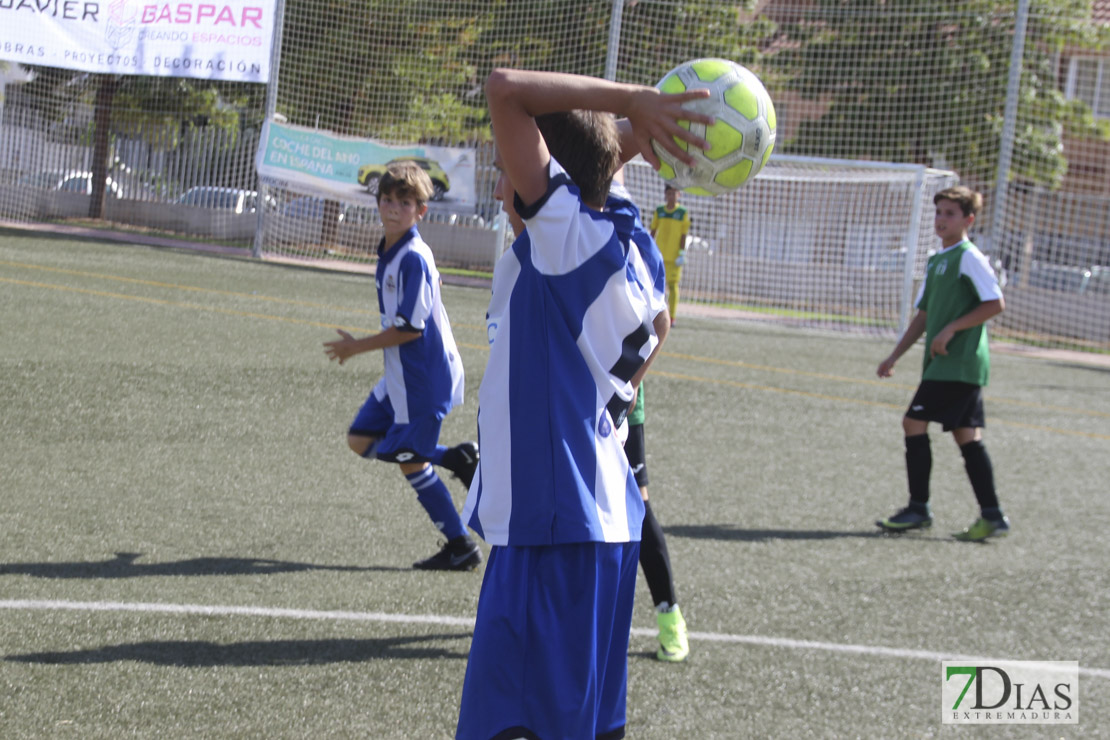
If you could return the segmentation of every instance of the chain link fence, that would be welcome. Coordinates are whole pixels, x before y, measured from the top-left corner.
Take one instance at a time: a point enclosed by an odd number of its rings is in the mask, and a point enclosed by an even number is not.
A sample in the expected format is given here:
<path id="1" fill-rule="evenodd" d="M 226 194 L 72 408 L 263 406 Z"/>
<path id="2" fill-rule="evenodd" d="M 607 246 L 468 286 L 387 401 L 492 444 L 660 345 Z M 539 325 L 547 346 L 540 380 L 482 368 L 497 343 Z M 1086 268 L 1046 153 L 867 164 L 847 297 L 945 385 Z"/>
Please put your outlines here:
<path id="1" fill-rule="evenodd" d="M 888 224 L 905 210 L 905 174 L 895 166 L 865 187 L 822 190 L 833 165 L 788 163 L 777 155 L 841 161 L 838 172 L 851 172 L 853 162 L 894 163 L 949 175 L 985 193 L 987 205 L 972 234 L 1004 279 L 1008 310 L 993 323 L 995 334 L 1047 346 L 1110 350 L 1110 1 L 1074 2 L 852 3 L 791 0 L 739 3 L 624 0 L 586 4 L 570 0 L 418 0 L 402 4 L 368 0 L 276 0 L 273 35 L 250 34 L 264 10 L 213 5 L 203 39 L 224 46 L 232 62 L 245 44 L 275 43 L 266 82 L 231 81 L 194 77 L 118 75 L 12 61 L 0 63 L 0 218 L 13 222 L 85 224 L 238 245 L 266 259 L 305 260 L 355 269 L 372 263 L 380 232 L 373 195 L 374 171 L 391 158 L 420 156 L 442 172 L 443 185 L 423 230 L 445 266 L 489 271 L 506 240 L 492 192 L 491 147 L 481 82 L 495 66 L 561 70 L 650 85 L 681 60 L 711 56 L 733 59 L 757 72 L 775 101 L 778 123 L 776 155 L 758 181 L 730 197 L 683 199 L 695 214 L 691 257 L 682 297 L 788 317 L 796 323 L 893 334 L 908 315 L 906 284 L 917 279 L 931 239 L 931 199 L 899 232 Z M 346 172 L 343 189 L 321 188 L 318 181 L 258 173 L 280 127 L 316 143 L 301 152 L 318 174 Z M 155 3 L 128 15 L 140 34 L 179 33 L 189 25 Z M 662 182 L 650 174 L 635 177 L 635 194 L 645 214 L 662 200 Z M 0 58 L 14 59 L 22 12 L 5 6 Z M 346 147 L 343 160 L 313 155 L 337 142 Z M 842 244 L 835 250 L 812 248 L 823 242 Z"/>

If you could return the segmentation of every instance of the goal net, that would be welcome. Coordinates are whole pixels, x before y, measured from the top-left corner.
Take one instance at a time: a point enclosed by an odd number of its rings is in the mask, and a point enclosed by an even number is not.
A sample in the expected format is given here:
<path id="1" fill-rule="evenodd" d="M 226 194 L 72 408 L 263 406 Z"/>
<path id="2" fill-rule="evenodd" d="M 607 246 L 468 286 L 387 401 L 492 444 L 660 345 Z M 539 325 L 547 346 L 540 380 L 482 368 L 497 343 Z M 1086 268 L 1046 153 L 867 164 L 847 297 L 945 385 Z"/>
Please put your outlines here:
<path id="1" fill-rule="evenodd" d="M 482 85 L 493 67 L 555 70 L 652 85 L 679 62 L 702 57 L 730 58 L 758 74 L 775 104 L 778 124 L 776 150 L 765 173 L 736 193 L 716 201 L 688 196 L 696 237 L 682 284 L 683 299 L 798 323 L 892 333 L 904 324 L 925 253 L 936 245 L 929 218 L 931 192 L 953 174 L 986 197 L 972 236 L 1004 278 L 1008 310 L 991 321 L 994 335 L 1049 346 L 1110 351 L 1110 27 L 1105 1 L 1064 4 L 977 0 L 932 5 L 791 0 L 724 4 L 718 0 L 518 0 L 227 0 L 193 16 L 166 4 L 100 3 L 100 18 L 72 19 L 34 11 L 33 3 L 11 4 L 0 40 L 0 222 L 87 228 L 236 248 L 259 257 L 369 270 L 380 233 L 373 193 L 377 168 L 399 157 L 421 157 L 440 184 L 423 229 L 444 267 L 488 272 L 506 237 L 493 192 L 489 122 Z M 630 178 L 645 211 L 661 200 L 660 182 L 641 166 Z M 113 59 L 155 65 L 141 74 L 133 67 L 101 68 Z M 109 52 L 71 48 L 76 44 L 110 44 Z"/>
<path id="2" fill-rule="evenodd" d="M 887 333 L 905 326 L 927 254 L 933 246 L 933 194 L 959 181 L 955 173 L 920 166 L 779 155 L 748 185 L 728 195 L 715 197 L 681 196 L 691 215 L 691 232 L 680 289 L 681 300 L 703 303 L 711 310 L 754 318 L 770 318 L 796 325 L 843 328 Z M 633 161 L 626 170 L 626 183 L 649 223 L 655 206 L 663 202 L 663 180 L 642 161 Z"/>

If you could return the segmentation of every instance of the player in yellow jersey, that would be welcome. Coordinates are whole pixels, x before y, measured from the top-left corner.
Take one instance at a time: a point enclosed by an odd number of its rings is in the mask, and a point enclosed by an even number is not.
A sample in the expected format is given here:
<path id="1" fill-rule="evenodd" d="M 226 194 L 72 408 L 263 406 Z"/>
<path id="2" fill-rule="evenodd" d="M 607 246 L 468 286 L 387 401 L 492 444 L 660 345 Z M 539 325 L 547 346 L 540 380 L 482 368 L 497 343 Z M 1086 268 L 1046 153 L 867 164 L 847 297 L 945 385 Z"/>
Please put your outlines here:
<path id="1" fill-rule="evenodd" d="M 681 274 L 685 258 L 686 244 L 691 222 L 689 212 L 685 207 L 678 204 L 679 191 L 668 184 L 665 188 L 665 204 L 657 207 L 654 212 L 651 224 L 651 233 L 664 257 L 667 301 L 672 327 L 675 323 Z"/>

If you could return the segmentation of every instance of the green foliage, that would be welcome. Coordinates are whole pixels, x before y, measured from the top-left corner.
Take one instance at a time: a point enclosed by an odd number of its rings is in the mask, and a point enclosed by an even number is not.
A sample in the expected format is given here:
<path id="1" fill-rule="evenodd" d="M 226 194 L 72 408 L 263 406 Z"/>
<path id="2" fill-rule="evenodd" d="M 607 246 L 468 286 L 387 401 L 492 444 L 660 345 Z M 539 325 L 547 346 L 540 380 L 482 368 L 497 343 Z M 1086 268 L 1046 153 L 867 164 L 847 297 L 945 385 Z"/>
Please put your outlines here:
<path id="1" fill-rule="evenodd" d="M 182 130 L 188 127 L 213 126 L 237 134 L 242 124 L 240 111 L 251 105 L 251 88 L 260 89 L 259 85 L 196 80 L 184 78 L 127 77 L 113 100 L 112 123 L 114 131 L 139 132 L 150 143 L 165 149 L 173 149 L 179 144 Z"/>
<path id="2" fill-rule="evenodd" d="M 783 26 L 793 46 L 775 59 L 776 66 L 803 97 L 825 104 L 824 115 L 804 122 L 787 146 L 793 153 L 851 157 L 932 164 L 937 159 L 967 176 L 986 181 L 993 177 L 998 161 L 1015 20 L 1013 4 L 996 0 L 967 0 L 943 2 L 852 0 L 821 0 L 812 11 Z M 1055 54 L 1065 48 L 1096 48 L 1101 33 L 1077 19 L 1084 4 L 1078 0 L 1039 0 L 1030 11 L 1028 38 L 1038 39 L 1025 45 L 1014 153 L 1012 177 L 1056 188 L 1068 167 L 1061 148 L 1065 128 L 1074 135 L 1103 135 L 1104 130 L 1060 93 L 1054 70 Z"/>
<path id="3" fill-rule="evenodd" d="M 278 110 L 293 123 L 399 142 L 434 139 L 487 140 L 489 135 L 482 84 L 493 67 L 504 66 L 605 76 L 612 8 L 609 2 L 584 4 L 576 0 L 525 4 L 502 0 L 459 2 L 428 0 L 400 5 L 373 0 L 333 0 L 322 8 L 313 0 L 290 0 L 287 6 L 287 32 L 283 44 Z M 775 27 L 770 21 L 743 19 L 739 7 L 704 0 L 700 2 L 631 4 L 625 9 L 618 67 L 621 80 L 653 84 L 669 69 L 685 59 L 719 55 L 755 67 L 760 56 L 758 48 Z"/>
<path id="4" fill-rule="evenodd" d="M 245 111 L 260 110 L 266 87 L 256 84 L 180 78 L 129 75 L 116 77 L 118 84 L 111 105 L 111 126 L 113 134 L 139 132 L 151 144 L 167 149 L 175 148 L 179 143 L 182 130 L 190 127 L 213 126 L 236 133 L 245 125 L 259 125 L 258 115 L 244 121 Z M 49 119 L 70 124 L 64 129 L 77 141 L 86 140 L 91 134 L 87 125 L 75 125 L 77 110 L 95 105 L 95 93 L 103 76 L 49 67 L 34 67 L 35 79 L 20 88 L 20 101 L 23 106 L 39 111 Z"/>
<path id="5" fill-rule="evenodd" d="M 279 90 L 278 109 L 293 123 L 394 141 L 488 139 L 488 123 L 481 83 L 495 65 L 557 69 L 556 57 L 603 60 L 605 35 L 594 32 L 608 22 L 608 5 L 583 9 L 579 3 L 566 0 L 530 7 L 502 2 L 449 2 L 434 0 L 404 4 L 359 0 L 334 0 L 322 9 L 312 0 L 289 0 L 286 27 L 297 31 L 286 35 L 282 51 L 282 79 L 286 81 Z M 566 70 L 601 75 L 601 66 Z M 594 48 L 567 49 L 568 44 Z"/>
<path id="6" fill-rule="evenodd" d="M 679 63 L 696 58 L 713 57 L 729 59 L 752 69 L 766 82 L 769 70 L 763 67 L 763 49 L 768 45 L 778 25 L 766 17 L 747 17 L 739 5 L 710 2 L 687 2 L 683 3 L 641 3 L 627 8 L 624 17 L 619 65 L 621 80 L 643 84 L 654 84 Z"/>
<path id="7" fill-rule="evenodd" d="M 652 85 L 677 63 L 697 57 L 724 57 L 754 69 L 775 96 L 789 91 L 813 107 L 782 108 L 796 112 L 780 130 L 779 152 L 940 164 L 982 181 L 992 180 L 997 166 L 1014 24 L 1014 4 L 998 0 L 818 0 L 808 4 L 723 3 L 710 0 L 641 0 L 624 3 L 617 78 Z M 291 123 L 396 143 L 482 141 L 490 138 L 482 84 L 494 66 L 555 70 L 601 76 L 609 59 L 613 3 L 565 0 L 525 3 L 502 0 L 416 0 L 402 4 L 380 0 L 287 0 L 276 107 Z M 1084 104 L 1066 100 L 1060 91 L 1059 58 L 1082 50 L 1110 48 L 1110 29 L 1089 23 L 1089 0 L 1033 0 L 1022 77 L 1013 176 L 1031 183 L 1058 186 L 1067 167 L 1061 148 L 1062 135 L 1110 139 L 1110 122 L 1096 119 Z M 139 131 L 153 144 L 172 149 L 189 127 L 214 126 L 233 132 L 260 124 L 267 87 L 257 84 L 124 76 L 113 102 L 112 127 L 117 133 Z M 34 81 L 8 91 L 60 123 L 56 133 L 71 138 L 87 133 L 80 107 L 90 105 L 98 76 L 41 66 Z"/>

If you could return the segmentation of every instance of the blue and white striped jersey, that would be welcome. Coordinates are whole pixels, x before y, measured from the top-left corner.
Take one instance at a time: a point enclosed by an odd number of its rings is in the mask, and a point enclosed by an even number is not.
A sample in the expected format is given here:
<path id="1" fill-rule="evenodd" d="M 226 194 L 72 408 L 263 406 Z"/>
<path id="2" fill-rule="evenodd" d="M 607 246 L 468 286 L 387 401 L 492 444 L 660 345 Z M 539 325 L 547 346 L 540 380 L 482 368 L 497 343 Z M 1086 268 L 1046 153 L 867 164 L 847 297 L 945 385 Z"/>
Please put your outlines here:
<path id="1" fill-rule="evenodd" d="M 562 167 L 552 159 L 548 192 L 534 205 L 515 204 L 527 227 L 496 265 L 487 322 L 490 356 L 479 392 L 478 430 L 482 457 L 461 516 L 491 545 L 524 545 L 639 541 L 644 505 L 615 430 L 627 412 L 633 390 L 629 380 L 659 342 L 651 321 L 659 310 L 648 266 L 632 241 L 639 214 L 632 202 L 616 199 L 602 213 L 587 207 Z"/>
<path id="2" fill-rule="evenodd" d="M 648 230 L 641 221 L 638 209 L 631 203 L 631 195 L 624 185 L 614 182 L 607 203 L 607 209 L 617 211 L 630 208 L 635 211 L 635 216 L 632 240 L 639 250 L 645 272 L 639 278 L 645 286 L 651 286 L 652 304 L 652 313 L 653 317 L 667 308 L 665 293 L 666 279 L 664 260 L 660 249 Z"/>
<path id="3" fill-rule="evenodd" d="M 388 250 L 383 252 L 384 242 L 378 248 L 379 260 L 375 274 L 382 329 L 390 327 L 421 333 L 418 339 L 384 350 L 385 375 L 384 382 L 395 413 L 395 422 L 400 424 L 434 415 L 443 418 L 451 408 L 463 402 L 464 383 L 463 368 L 441 295 L 440 278 L 431 250 L 414 227 Z"/>

